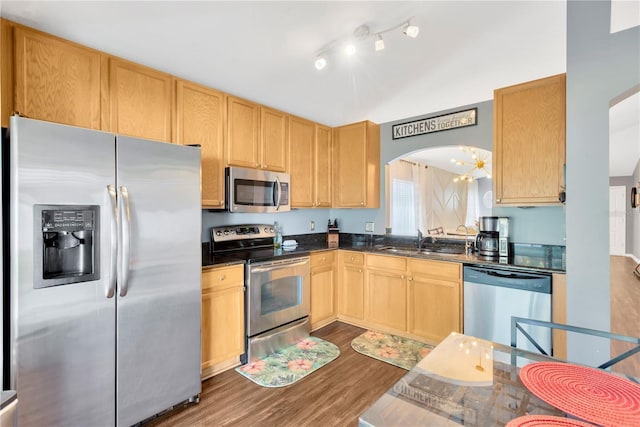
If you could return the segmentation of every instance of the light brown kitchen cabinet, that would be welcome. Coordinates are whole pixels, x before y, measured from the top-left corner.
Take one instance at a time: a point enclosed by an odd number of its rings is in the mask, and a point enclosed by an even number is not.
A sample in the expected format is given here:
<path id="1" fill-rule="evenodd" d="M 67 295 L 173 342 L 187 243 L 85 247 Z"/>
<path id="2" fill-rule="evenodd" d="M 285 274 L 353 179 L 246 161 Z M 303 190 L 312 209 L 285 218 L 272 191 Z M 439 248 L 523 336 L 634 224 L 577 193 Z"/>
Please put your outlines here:
<path id="1" fill-rule="evenodd" d="M 201 174 L 202 208 L 223 208 L 225 203 L 225 170 L 224 144 L 226 109 L 226 94 L 206 87 L 182 80 L 176 80 L 176 135 L 174 139 L 178 144 L 187 145 L 198 144 L 201 148 Z"/>
<path id="2" fill-rule="evenodd" d="M 385 328 L 390 328 L 400 331 L 406 331 L 407 301 L 406 259 L 402 257 L 366 254 L 365 304 L 365 321 L 369 322 L 375 326 Z"/>
<path id="3" fill-rule="evenodd" d="M 331 129 L 298 117 L 289 116 L 289 172 L 291 176 L 291 206 L 300 208 L 331 207 Z"/>
<path id="4" fill-rule="evenodd" d="M 358 322 L 364 320 L 364 283 L 365 279 L 364 260 L 364 254 L 360 252 L 346 251 L 340 251 L 338 271 L 339 276 L 338 285 L 338 315 L 342 318 Z"/>
<path id="5" fill-rule="evenodd" d="M 13 61 L 15 74 L 11 74 L 11 70 L 3 69 L 3 126 L 8 126 L 8 117 L 14 111 L 30 118 L 95 129 L 101 129 L 101 56 L 99 52 L 39 31 L 13 24 L 3 21 L 3 68 L 9 66 Z M 9 45 L 13 36 L 13 46 Z M 16 101 L 11 107 L 11 100 Z"/>
<path id="6" fill-rule="evenodd" d="M 462 264 L 446 262 L 408 258 L 407 263 L 407 279 L 408 285 L 407 302 L 408 306 L 407 331 L 411 334 L 423 338 L 437 344 L 452 332 L 462 332 Z"/>
<path id="7" fill-rule="evenodd" d="M 566 74 L 561 74 L 500 89 L 494 90 L 494 130 L 493 165 L 495 204 L 500 205 L 527 206 L 560 204 L 559 194 L 564 184 L 565 147 L 566 131 Z"/>
<path id="8" fill-rule="evenodd" d="M 314 195 L 315 207 L 332 207 L 332 129 L 326 126 L 316 124 L 315 128 L 316 134 L 314 152 L 315 157 L 313 179 L 314 177 Z"/>
<path id="9" fill-rule="evenodd" d="M 109 73 L 108 82 L 108 101 L 109 115 L 103 128 L 114 133 L 159 141 L 172 142 L 172 117 L 174 100 L 173 93 L 172 76 L 138 64 L 113 57 L 108 57 L 108 65 Z"/>
<path id="10" fill-rule="evenodd" d="M 287 142 L 286 137 L 287 115 L 282 112 L 262 106 L 256 103 L 232 96 L 227 96 L 227 139 L 226 144 L 228 165 L 262 169 L 283 172 L 287 170 Z"/>
<path id="11" fill-rule="evenodd" d="M 312 253 L 310 258 L 311 268 L 311 311 L 310 315 L 311 329 L 314 330 L 326 325 L 336 319 L 336 293 L 335 266 L 335 251 L 323 251 L 316 253 Z"/>
<path id="12" fill-rule="evenodd" d="M 380 132 L 378 124 L 367 121 L 338 127 L 333 129 L 334 168 L 333 173 L 333 207 L 342 208 L 379 208 L 380 178 Z"/>
<path id="13" fill-rule="evenodd" d="M 242 265 L 205 269 L 202 273 L 202 367 L 202 375 L 203 379 L 228 368 L 239 364 L 239 356 L 244 353 L 244 269 Z"/>
<path id="14" fill-rule="evenodd" d="M 260 139 L 261 143 L 259 149 L 260 168 L 262 169 L 280 172 L 287 171 L 288 142 L 287 141 L 287 127 L 288 115 L 283 112 L 262 106 L 260 109 L 261 114 L 260 119 L 261 126 Z"/>
<path id="15" fill-rule="evenodd" d="M 566 307 L 567 307 L 567 282 L 565 274 L 555 273 L 552 276 L 552 322 L 556 323 L 565 324 L 567 323 Z M 566 331 L 554 329 L 552 332 L 552 337 L 553 355 L 554 357 L 566 360 L 567 356 L 567 333 Z"/>

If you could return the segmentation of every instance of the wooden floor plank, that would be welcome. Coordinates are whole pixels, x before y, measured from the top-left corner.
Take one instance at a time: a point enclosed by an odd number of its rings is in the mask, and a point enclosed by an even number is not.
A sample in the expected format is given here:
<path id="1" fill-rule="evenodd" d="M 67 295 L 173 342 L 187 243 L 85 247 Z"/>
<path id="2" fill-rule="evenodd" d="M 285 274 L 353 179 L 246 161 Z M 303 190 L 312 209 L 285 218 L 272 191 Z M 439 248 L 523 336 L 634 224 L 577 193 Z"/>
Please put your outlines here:
<path id="1" fill-rule="evenodd" d="M 203 384 L 200 404 L 179 409 L 149 423 L 144 427 L 267 426 L 356 426 L 358 417 L 408 371 L 402 369 L 355 352 L 350 346 L 351 340 L 366 330 L 337 321 L 311 334 L 333 343 L 339 347 L 341 354 L 337 359 L 294 384 L 280 388 L 267 388 L 259 386 L 232 370 L 206 380 Z"/>
<path id="2" fill-rule="evenodd" d="M 611 256 L 610 273 L 611 332 L 634 337 L 640 337 L 640 280 L 633 274 L 636 264 L 632 258 L 624 256 Z M 613 371 L 640 378 L 640 352 L 621 362 L 612 367 Z M 611 345 L 611 351 L 612 357 L 621 354 L 635 345 L 613 341 Z"/>

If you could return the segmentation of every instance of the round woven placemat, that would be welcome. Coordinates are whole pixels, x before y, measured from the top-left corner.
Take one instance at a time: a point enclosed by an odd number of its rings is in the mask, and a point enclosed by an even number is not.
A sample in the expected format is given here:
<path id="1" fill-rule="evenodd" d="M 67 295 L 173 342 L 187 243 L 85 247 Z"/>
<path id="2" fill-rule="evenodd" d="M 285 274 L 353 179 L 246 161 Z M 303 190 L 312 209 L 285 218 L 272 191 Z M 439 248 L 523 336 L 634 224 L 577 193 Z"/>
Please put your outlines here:
<path id="1" fill-rule="evenodd" d="M 529 415 L 516 418 L 510 421 L 505 427 L 595 427 L 591 424 L 576 420 L 553 416 L 543 415 Z"/>
<path id="2" fill-rule="evenodd" d="M 604 426 L 619 427 L 633 426 L 638 427 L 640 423 L 640 385 L 632 382 L 599 369 L 558 362 L 539 362 L 524 366 L 520 371 L 520 378 L 523 384 L 534 394 L 556 408 L 590 422 Z"/>

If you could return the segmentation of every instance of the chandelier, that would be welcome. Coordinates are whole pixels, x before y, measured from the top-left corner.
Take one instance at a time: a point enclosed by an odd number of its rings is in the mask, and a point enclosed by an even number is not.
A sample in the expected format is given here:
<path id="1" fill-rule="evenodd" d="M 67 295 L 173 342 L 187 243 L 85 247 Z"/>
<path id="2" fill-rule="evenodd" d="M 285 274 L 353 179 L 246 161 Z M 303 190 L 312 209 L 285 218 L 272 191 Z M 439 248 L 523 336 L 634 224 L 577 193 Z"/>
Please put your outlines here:
<path id="1" fill-rule="evenodd" d="M 477 151 L 475 148 L 466 146 L 458 146 L 462 153 L 462 157 L 467 159 L 462 160 L 460 159 L 452 158 L 451 162 L 459 166 L 464 166 L 471 167 L 464 173 L 460 174 L 454 178 L 454 182 L 463 181 L 470 182 L 478 178 L 479 172 L 482 173 L 480 178 L 491 178 L 490 159 L 491 153 L 485 150 Z"/>

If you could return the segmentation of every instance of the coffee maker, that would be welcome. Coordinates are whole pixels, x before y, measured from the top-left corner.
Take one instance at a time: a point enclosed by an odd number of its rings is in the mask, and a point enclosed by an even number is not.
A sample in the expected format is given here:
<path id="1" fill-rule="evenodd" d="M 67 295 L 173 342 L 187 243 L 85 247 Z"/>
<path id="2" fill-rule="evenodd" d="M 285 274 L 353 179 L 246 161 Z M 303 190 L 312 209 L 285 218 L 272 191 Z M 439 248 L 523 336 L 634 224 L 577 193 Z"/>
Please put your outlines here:
<path id="1" fill-rule="evenodd" d="M 485 216 L 480 218 L 479 223 L 479 231 L 476 237 L 476 249 L 481 257 L 494 258 L 507 258 L 510 256 L 509 247 L 509 217 Z"/>

